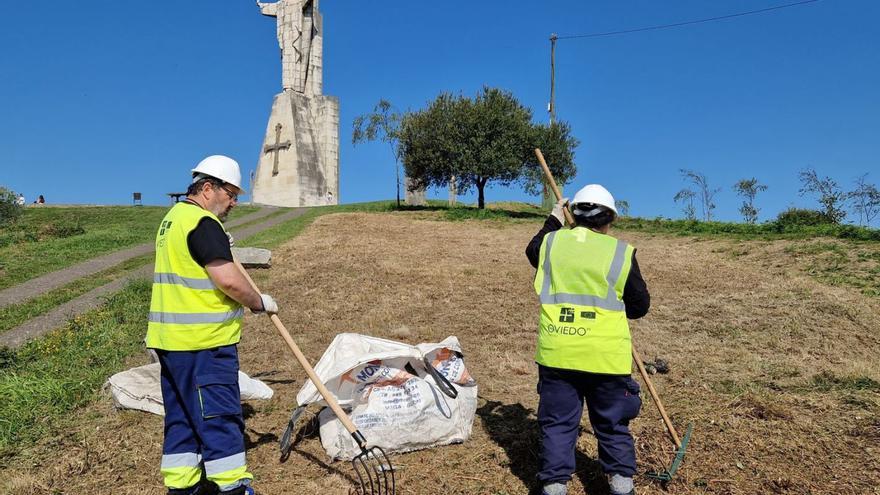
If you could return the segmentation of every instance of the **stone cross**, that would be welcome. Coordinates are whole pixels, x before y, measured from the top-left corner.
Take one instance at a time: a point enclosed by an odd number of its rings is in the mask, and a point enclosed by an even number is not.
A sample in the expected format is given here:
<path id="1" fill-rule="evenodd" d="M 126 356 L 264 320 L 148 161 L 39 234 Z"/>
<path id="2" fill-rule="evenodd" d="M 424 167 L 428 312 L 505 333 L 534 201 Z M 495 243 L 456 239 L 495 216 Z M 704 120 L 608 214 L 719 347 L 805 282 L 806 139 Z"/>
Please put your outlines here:
<path id="1" fill-rule="evenodd" d="M 312 89 L 309 83 L 310 78 L 314 76 L 314 70 L 311 54 L 313 41 L 318 34 L 320 27 L 320 16 L 317 12 L 317 0 L 279 0 L 273 3 L 265 3 L 258 0 L 256 2 L 262 14 L 271 17 L 276 17 L 278 42 L 281 50 L 282 62 L 282 81 L 284 90 L 292 90 L 299 93 L 312 94 Z"/>
<path id="2" fill-rule="evenodd" d="M 278 154 L 279 150 L 290 148 L 291 144 L 289 140 L 280 143 L 280 136 L 283 125 L 281 123 L 277 123 L 275 127 L 276 134 L 275 145 L 266 145 L 264 148 L 264 153 L 274 152 L 274 163 L 272 173 L 273 177 L 279 174 L 278 165 Z"/>

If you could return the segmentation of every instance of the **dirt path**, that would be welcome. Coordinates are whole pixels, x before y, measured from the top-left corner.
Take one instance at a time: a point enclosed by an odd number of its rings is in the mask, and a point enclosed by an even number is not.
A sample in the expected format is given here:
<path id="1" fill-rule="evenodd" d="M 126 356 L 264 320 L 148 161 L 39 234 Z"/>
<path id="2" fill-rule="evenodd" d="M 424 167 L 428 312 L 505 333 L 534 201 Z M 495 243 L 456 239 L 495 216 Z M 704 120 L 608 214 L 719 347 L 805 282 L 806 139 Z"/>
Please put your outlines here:
<path id="1" fill-rule="evenodd" d="M 96 257 L 69 267 L 40 276 L 17 285 L 0 291 L 0 309 L 13 304 L 18 304 L 79 279 L 89 276 L 133 258 L 152 252 L 154 248 L 154 242 L 149 242 Z M 266 207 L 246 216 L 230 222 L 226 227 L 231 228 L 260 219 L 278 210 L 275 208 Z"/>
<path id="2" fill-rule="evenodd" d="M 876 301 L 852 291 L 826 287 L 800 275 L 781 277 L 760 263 L 742 263 L 716 252 L 724 242 L 622 234 L 639 248 L 639 260 L 653 296 L 652 314 L 632 325 L 635 341 L 645 357 L 663 356 L 671 363 L 671 374 L 657 376 L 655 383 L 675 423 L 695 422 L 695 433 L 688 459 L 667 491 L 639 476 L 637 494 L 716 494 L 790 493 L 795 494 L 876 493 L 880 480 L 880 397 L 870 384 L 880 382 L 876 356 L 880 348 L 880 310 Z M 522 251 L 538 227 L 537 223 L 432 222 L 429 214 L 396 213 L 379 215 L 353 214 L 322 216 L 300 236 L 274 252 L 274 269 L 257 273 L 257 283 L 280 301 L 282 319 L 313 363 L 338 332 L 358 332 L 415 343 L 457 334 L 464 348 L 466 361 L 481 390 L 473 437 L 465 444 L 393 456 L 399 466 L 400 493 L 525 494 L 533 487 L 537 467 L 536 372 L 532 359 L 538 305 L 531 286 L 533 272 Z M 108 399 L 74 412 L 79 426 L 33 448 L 0 474 L 0 492 L 16 494 L 87 493 L 101 486 L 121 494 L 163 494 L 158 471 L 162 437 L 162 418 L 141 413 L 113 411 Z M 350 469 L 346 462 L 328 464 L 318 438 L 308 436 L 286 462 L 279 462 L 277 442 L 305 377 L 285 350 L 269 320 L 248 314 L 241 349 L 243 371 L 263 378 L 277 392 L 271 401 L 247 403 L 248 458 L 260 493 L 348 493 Z M 633 423 L 642 473 L 669 457 L 669 447 L 653 404 L 646 397 L 640 418 Z M 569 493 L 607 494 L 597 468 L 595 442 L 586 420 L 578 446 L 578 469 Z M 129 365 L 143 364 L 147 358 L 138 356 Z"/>
<path id="3" fill-rule="evenodd" d="M 79 296 L 55 308 L 20 325 L 0 334 L 0 347 L 17 348 L 32 339 L 40 336 L 58 327 L 71 318 L 99 306 L 106 296 L 119 290 L 132 280 L 136 278 L 146 278 L 152 275 L 153 266 L 145 266 L 126 273 L 119 278 Z M 236 231 L 235 226 L 259 219 L 267 215 L 264 211 L 274 212 L 275 208 L 265 208 L 258 212 L 230 223 L 227 227 L 236 239 L 243 240 L 250 236 L 301 215 L 307 210 L 303 208 L 292 209 L 288 212 L 276 216 L 264 222 L 250 226 Z M 71 272 L 64 273 L 54 272 L 61 278 L 70 276 Z M 153 244 L 151 243 L 147 252 L 153 251 Z"/>

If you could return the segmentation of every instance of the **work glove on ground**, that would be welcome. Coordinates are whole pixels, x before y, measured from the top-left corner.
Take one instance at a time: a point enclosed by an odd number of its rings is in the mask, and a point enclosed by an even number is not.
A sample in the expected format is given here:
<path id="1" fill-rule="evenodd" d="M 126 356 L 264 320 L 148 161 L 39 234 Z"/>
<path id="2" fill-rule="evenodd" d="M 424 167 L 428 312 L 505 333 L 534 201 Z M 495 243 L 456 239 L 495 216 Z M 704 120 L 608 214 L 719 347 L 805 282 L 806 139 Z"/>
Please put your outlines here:
<path id="1" fill-rule="evenodd" d="M 261 299 L 263 308 L 259 310 L 253 309 L 252 310 L 253 313 L 258 314 L 266 313 L 273 314 L 278 313 L 278 306 L 274 299 L 270 295 L 266 294 L 260 294 Z"/>
<path id="2" fill-rule="evenodd" d="M 568 202 L 568 198 L 561 198 L 556 204 L 551 211 L 551 215 L 557 219 L 563 225 L 565 225 L 565 219 L 563 210 L 565 206 Z"/>

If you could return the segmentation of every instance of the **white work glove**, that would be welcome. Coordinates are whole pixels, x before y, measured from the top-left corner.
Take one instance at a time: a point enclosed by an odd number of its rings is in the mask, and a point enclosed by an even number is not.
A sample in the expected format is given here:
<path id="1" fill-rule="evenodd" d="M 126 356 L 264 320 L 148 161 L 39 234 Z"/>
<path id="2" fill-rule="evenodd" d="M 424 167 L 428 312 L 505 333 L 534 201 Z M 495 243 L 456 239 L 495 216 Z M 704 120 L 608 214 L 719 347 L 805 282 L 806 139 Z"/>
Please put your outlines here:
<path id="1" fill-rule="evenodd" d="M 262 310 L 256 310 L 252 309 L 252 313 L 259 314 L 266 313 L 273 314 L 278 313 L 278 306 L 274 299 L 270 295 L 266 294 L 260 294 L 260 296 L 263 308 Z"/>
<path id="2" fill-rule="evenodd" d="M 230 248 L 233 247 L 234 247 L 234 238 L 231 233 L 227 232 L 226 234 L 228 238 Z"/>
<path id="3" fill-rule="evenodd" d="M 564 215 L 563 210 L 565 206 L 568 202 L 568 198 L 561 198 L 556 204 L 551 211 L 551 215 L 557 219 L 563 225 L 565 225 L 565 219 Z"/>

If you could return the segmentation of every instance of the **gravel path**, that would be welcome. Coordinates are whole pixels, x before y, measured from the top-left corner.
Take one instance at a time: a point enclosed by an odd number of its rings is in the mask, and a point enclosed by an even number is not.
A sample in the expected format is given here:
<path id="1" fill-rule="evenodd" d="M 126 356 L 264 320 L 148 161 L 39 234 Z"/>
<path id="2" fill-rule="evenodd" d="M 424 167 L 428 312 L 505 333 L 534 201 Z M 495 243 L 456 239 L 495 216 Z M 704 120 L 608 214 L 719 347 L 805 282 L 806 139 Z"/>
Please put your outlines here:
<path id="1" fill-rule="evenodd" d="M 133 258 L 150 253 L 154 248 L 154 242 L 149 242 L 96 257 L 60 270 L 54 271 L 0 291 L 0 309 L 14 304 L 18 304 L 79 279 L 89 276 Z M 277 208 L 265 207 L 251 214 L 237 219 L 228 223 L 226 227 L 230 228 L 257 220 L 277 211 Z"/>
<path id="2" fill-rule="evenodd" d="M 153 268 L 150 264 L 132 271 L 124 276 L 105 285 L 84 294 L 22 324 L 0 335 L 0 348 L 4 347 L 17 348 L 30 340 L 40 336 L 51 330 L 56 328 L 75 316 L 97 307 L 102 303 L 105 297 L 119 290 L 132 280 L 138 278 L 150 278 Z M 265 222 L 250 226 L 239 231 L 231 231 L 236 240 L 242 240 L 252 235 L 299 216 L 306 212 L 306 208 L 296 208 L 286 213 L 273 217 Z M 267 215 L 262 213 L 266 208 L 258 212 L 230 223 L 227 227 L 243 224 Z M 113 265 L 107 265 L 86 275 L 93 273 Z M 75 280 L 77 277 L 69 279 L 65 283 Z M 151 242 L 150 247 L 149 253 L 153 246 Z M 125 258 L 116 263 L 129 259 Z"/>

